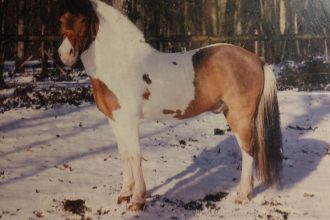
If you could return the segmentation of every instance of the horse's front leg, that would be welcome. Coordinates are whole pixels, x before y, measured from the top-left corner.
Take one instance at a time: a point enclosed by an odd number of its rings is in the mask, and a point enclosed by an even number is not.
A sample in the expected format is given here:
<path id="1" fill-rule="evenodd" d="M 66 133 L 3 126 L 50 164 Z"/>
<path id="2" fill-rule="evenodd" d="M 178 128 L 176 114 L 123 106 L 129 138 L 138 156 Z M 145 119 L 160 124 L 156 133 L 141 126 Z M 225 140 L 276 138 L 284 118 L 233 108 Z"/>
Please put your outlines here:
<path id="1" fill-rule="evenodd" d="M 132 202 L 128 209 L 132 211 L 137 211 L 143 209 L 145 201 L 145 196 L 146 188 L 142 170 L 142 156 L 139 142 L 139 138 L 138 119 L 130 116 L 126 116 L 118 118 L 114 121 L 110 120 L 110 123 L 116 136 L 120 154 L 123 161 L 123 186 L 118 198 L 118 203 L 125 201 L 129 202 L 129 200 L 132 196 L 131 202 Z"/>
<path id="2" fill-rule="evenodd" d="M 117 203 L 118 204 L 125 202 L 129 203 L 133 193 L 134 181 L 132 170 L 129 160 L 126 144 L 119 138 L 117 138 L 118 152 L 119 150 L 120 157 L 122 161 L 123 177 L 123 181 L 121 190 L 118 196 Z"/>

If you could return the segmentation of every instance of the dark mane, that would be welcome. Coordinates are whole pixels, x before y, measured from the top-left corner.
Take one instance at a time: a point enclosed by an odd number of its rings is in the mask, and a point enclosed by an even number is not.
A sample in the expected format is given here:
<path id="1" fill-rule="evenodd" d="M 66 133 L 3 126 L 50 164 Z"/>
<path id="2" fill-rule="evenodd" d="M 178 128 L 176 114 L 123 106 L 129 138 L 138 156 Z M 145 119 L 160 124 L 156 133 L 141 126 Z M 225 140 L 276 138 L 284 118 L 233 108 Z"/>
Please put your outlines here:
<path id="1" fill-rule="evenodd" d="M 57 4 L 57 11 L 58 17 L 61 17 L 63 14 L 68 13 L 76 15 L 78 15 L 80 14 L 92 19 L 96 18 L 97 17 L 92 4 L 89 0 L 58 0 L 56 4 Z"/>

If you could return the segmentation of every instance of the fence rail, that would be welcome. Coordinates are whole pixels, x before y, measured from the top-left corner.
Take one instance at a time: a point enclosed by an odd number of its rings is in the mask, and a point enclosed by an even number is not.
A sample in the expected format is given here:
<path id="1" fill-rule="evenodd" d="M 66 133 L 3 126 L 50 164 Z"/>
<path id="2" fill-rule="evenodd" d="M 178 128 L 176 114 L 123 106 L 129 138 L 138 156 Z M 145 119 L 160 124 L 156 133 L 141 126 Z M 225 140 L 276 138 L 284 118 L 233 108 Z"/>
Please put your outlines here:
<path id="1" fill-rule="evenodd" d="M 4 43 L 9 42 L 24 42 L 39 41 L 37 42 L 44 41 L 59 41 L 60 39 L 60 37 L 55 35 L 1 35 L 0 40 L 1 38 Z"/>
<path id="2" fill-rule="evenodd" d="M 289 35 L 275 35 L 273 36 L 253 35 L 225 36 L 220 36 L 192 35 L 183 35 L 161 36 L 147 37 L 147 42 L 176 42 L 198 41 L 221 42 L 228 42 L 251 41 L 264 41 L 277 40 L 281 41 L 288 40 L 330 40 L 330 34 L 291 34 Z M 42 36 L 36 35 L 1 35 L 0 39 L 1 38 L 4 43 L 9 41 L 14 42 L 45 41 L 60 41 L 60 36 L 54 35 L 40 35 Z"/>

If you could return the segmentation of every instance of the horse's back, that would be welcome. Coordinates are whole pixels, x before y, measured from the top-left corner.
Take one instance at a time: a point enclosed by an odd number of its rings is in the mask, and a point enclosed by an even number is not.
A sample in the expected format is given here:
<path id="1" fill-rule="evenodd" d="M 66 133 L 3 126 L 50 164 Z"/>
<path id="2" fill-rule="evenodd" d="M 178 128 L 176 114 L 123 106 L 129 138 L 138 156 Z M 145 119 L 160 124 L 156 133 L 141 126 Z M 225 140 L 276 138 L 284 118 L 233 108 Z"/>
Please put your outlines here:
<path id="1" fill-rule="evenodd" d="M 198 89 L 202 97 L 211 103 L 220 99 L 228 103 L 233 100 L 236 102 L 244 102 L 248 103 L 253 100 L 258 101 L 258 96 L 261 96 L 264 84 L 263 63 L 255 54 L 242 48 L 232 45 L 214 45 L 216 46 L 203 48 L 197 51 L 192 57 Z"/>

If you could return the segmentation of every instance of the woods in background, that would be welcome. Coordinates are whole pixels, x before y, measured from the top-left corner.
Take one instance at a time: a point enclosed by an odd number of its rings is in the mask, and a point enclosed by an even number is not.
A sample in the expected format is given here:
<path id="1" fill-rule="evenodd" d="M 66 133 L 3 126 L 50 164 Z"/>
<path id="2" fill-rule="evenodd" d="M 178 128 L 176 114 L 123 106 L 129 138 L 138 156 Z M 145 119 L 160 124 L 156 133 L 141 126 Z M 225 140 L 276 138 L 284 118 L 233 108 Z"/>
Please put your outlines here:
<path id="1" fill-rule="evenodd" d="M 167 1 L 165 0 L 156 1 L 148 0 L 133 0 L 127 2 L 131 19 L 143 30 L 147 38 L 152 42 L 154 46 L 161 50 L 172 51 L 177 51 L 183 48 L 191 49 L 212 43 L 221 42 L 227 42 L 236 44 L 244 47 L 264 57 L 270 62 L 279 62 L 286 59 L 300 60 L 312 55 L 327 55 L 330 24 L 329 11 L 326 11 L 327 7 L 330 11 L 330 5 L 328 0 L 198 0 Z"/>
<path id="2" fill-rule="evenodd" d="M 329 0 L 107 0 L 107 2 L 123 12 L 144 32 L 147 40 L 156 48 L 163 51 L 179 51 L 192 49 L 212 43 L 221 42 L 229 42 L 243 47 L 263 57 L 269 62 L 278 62 L 289 59 L 298 60 L 305 59 L 311 56 L 323 56 L 328 59 L 330 20 L 330 5 Z M 58 25 L 55 16 L 56 0 L 0 0 L 0 65 L 5 60 L 18 60 L 17 64 L 30 59 L 42 59 L 45 66 L 45 60 L 56 58 L 56 53 L 59 42 Z"/>

